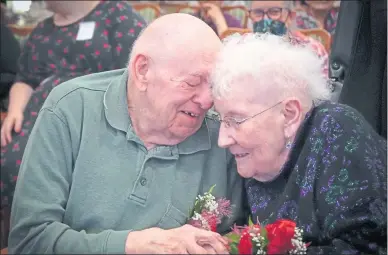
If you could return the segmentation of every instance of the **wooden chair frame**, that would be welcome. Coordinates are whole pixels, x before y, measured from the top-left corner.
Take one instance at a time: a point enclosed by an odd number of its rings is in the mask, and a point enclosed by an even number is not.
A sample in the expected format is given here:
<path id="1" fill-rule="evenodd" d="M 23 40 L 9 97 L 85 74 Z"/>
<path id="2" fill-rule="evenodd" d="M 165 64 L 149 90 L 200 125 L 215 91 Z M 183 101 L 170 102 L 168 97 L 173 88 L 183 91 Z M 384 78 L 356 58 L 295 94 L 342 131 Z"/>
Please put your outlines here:
<path id="1" fill-rule="evenodd" d="M 176 12 L 179 13 L 182 11 L 180 10 L 187 9 L 192 9 L 194 13 L 195 12 L 198 12 L 201 8 L 198 6 L 194 6 L 186 4 L 177 4 L 176 7 Z"/>
<path id="2" fill-rule="evenodd" d="M 155 12 L 155 19 L 161 16 L 162 12 L 160 6 L 158 4 L 146 3 L 133 3 L 132 5 L 133 9 L 137 11 L 141 11 L 141 10 L 149 8 L 154 10 Z"/>
<path id="3" fill-rule="evenodd" d="M 35 27 L 35 25 L 18 26 L 18 25 L 13 24 L 9 24 L 8 26 L 12 32 L 16 35 L 24 37 L 29 35 L 33 30 Z"/>
<path id="4" fill-rule="evenodd" d="M 220 39 L 222 40 L 231 35 L 237 33 L 241 34 L 252 33 L 252 30 L 247 28 L 228 28 L 228 30 L 227 30 L 220 35 Z"/>
<path id="5" fill-rule="evenodd" d="M 248 10 L 245 6 L 241 5 L 237 5 L 239 6 L 225 6 L 221 7 L 222 11 L 224 12 L 228 12 L 235 9 L 240 9 L 245 12 L 245 16 L 243 20 L 242 21 L 242 28 L 247 28 L 248 21 L 249 15 Z"/>
<path id="6" fill-rule="evenodd" d="M 243 20 L 242 21 L 242 27 L 245 28 L 247 27 L 248 20 L 249 16 L 247 8 L 245 6 L 239 5 L 241 6 L 225 6 L 221 7 L 221 10 L 224 12 L 228 12 L 235 9 L 240 9 L 245 12 L 245 16 Z M 192 12 L 197 12 L 202 8 L 199 6 L 194 6 L 186 4 L 177 4 L 176 7 L 176 12 L 179 13 L 184 9 L 191 9 L 194 11 Z"/>
<path id="7" fill-rule="evenodd" d="M 329 54 L 331 47 L 331 37 L 330 33 L 325 30 L 320 28 L 315 28 L 317 29 L 306 29 L 296 30 L 299 32 L 309 37 L 313 37 L 315 39 L 313 36 L 313 35 L 317 35 L 318 37 L 322 38 L 323 42 L 321 42 Z"/>

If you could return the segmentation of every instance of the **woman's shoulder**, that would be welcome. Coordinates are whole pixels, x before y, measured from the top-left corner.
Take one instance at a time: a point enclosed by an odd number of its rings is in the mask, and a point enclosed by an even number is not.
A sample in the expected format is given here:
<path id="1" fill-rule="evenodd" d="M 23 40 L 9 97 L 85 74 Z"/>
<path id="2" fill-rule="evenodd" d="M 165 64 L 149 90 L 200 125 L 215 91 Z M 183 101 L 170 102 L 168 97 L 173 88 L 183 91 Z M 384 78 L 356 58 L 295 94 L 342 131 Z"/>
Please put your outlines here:
<path id="1" fill-rule="evenodd" d="M 108 27 L 115 26 L 113 25 L 121 23 L 133 25 L 134 21 L 137 21 L 145 24 L 144 19 L 134 10 L 129 2 L 123 1 L 101 1 L 97 9 L 95 10 L 93 18 L 100 19 L 104 20 L 103 24 Z"/>
<path id="2" fill-rule="evenodd" d="M 315 106 L 312 114 L 313 122 L 319 122 L 324 121 L 330 119 L 342 125 L 355 124 L 364 124 L 365 120 L 363 116 L 355 109 L 347 105 L 342 104 L 330 101 L 325 101 L 320 103 Z"/>
<path id="3" fill-rule="evenodd" d="M 130 15 L 134 13 L 133 9 L 130 3 L 125 1 L 107 1 L 103 0 L 105 1 L 101 1 L 99 5 L 99 10 L 108 15 L 109 16 L 116 16 L 124 14 L 126 15 Z"/>
<path id="4" fill-rule="evenodd" d="M 334 134 L 339 137 L 340 136 L 343 138 L 354 136 L 356 136 L 360 139 L 366 139 L 368 140 L 373 139 L 377 140 L 386 141 L 381 137 L 380 137 L 374 129 L 359 111 L 347 105 L 342 104 L 329 101 L 325 101 L 315 107 L 311 114 L 311 126 L 318 128 L 322 133 L 330 136 Z"/>

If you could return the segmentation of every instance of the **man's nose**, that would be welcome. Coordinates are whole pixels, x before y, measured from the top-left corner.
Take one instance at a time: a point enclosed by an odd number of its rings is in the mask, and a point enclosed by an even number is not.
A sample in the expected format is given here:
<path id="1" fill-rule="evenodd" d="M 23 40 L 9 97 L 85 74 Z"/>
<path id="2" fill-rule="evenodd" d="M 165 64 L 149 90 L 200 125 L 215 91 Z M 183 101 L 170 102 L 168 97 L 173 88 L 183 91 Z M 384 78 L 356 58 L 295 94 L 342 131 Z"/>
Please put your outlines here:
<path id="1" fill-rule="evenodd" d="M 234 144 L 235 143 L 234 139 L 230 136 L 229 131 L 225 127 L 223 123 L 222 122 L 220 127 L 218 141 L 218 146 L 222 148 L 227 148 Z"/>
<path id="2" fill-rule="evenodd" d="M 193 101 L 196 103 L 200 104 L 201 108 L 205 110 L 209 110 L 212 106 L 213 104 L 213 100 L 211 92 L 210 86 L 205 86 L 204 88 L 199 91 L 197 95 L 194 99 Z"/>

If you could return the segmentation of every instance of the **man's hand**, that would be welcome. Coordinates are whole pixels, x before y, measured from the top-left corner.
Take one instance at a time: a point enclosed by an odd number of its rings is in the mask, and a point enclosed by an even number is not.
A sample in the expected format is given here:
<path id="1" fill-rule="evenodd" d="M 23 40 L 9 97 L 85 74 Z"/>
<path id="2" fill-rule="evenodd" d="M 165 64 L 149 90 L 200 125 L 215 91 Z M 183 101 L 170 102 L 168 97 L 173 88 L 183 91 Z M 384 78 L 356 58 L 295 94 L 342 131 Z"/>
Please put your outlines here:
<path id="1" fill-rule="evenodd" d="M 125 250 L 126 254 L 229 254 L 227 248 L 228 242 L 217 233 L 196 228 L 190 225 L 185 225 L 176 229 L 166 230 L 158 228 L 152 228 L 140 231 L 130 232 L 126 241 Z"/>

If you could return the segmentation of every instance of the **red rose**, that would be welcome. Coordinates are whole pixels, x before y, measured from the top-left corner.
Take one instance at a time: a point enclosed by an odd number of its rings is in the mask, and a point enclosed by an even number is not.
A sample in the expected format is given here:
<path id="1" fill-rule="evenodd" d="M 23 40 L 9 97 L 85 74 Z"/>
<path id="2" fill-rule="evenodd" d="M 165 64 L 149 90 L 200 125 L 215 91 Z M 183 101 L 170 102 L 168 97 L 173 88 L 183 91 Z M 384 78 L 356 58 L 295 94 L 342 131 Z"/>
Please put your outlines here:
<path id="1" fill-rule="evenodd" d="M 251 237 L 249 233 L 249 229 L 247 229 L 242 232 L 242 233 L 240 241 L 238 245 L 238 248 L 239 254 L 251 255 L 252 253 L 252 244 Z"/>
<path id="2" fill-rule="evenodd" d="M 269 242 L 267 248 L 267 254 L 286 254 L 289 250 L 293 249 L 293 244 L 292 246 L 291 240 L 294 236 L 295 232 L 296 223 L 292 221 L 288 220 L 276 220 L 273 224 L 269 224 L 265 227 L 267 232 L 267 237 Z"/>

